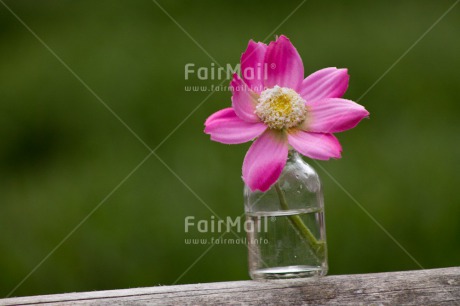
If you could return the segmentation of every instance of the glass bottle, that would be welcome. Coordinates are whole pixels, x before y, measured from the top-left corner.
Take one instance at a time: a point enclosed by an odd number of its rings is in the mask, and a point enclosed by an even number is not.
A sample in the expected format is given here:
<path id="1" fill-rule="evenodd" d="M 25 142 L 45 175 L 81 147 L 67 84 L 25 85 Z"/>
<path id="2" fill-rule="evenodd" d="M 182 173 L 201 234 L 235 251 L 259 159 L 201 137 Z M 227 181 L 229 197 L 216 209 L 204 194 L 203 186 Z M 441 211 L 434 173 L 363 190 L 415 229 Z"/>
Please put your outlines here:
<path id="1" fill-rule="evenodd" d="M 244 189 L 244 195 L 248 242 L 248 253 L 249 273 L 252 279 L 268 279 L 319 276 L 326 275 L 328 269 L 323 197 L 319 176 L 313 168 L 305 162 L 296 151 L 290 151 L 287 162 L 277 182 L 267 192 L 251 191 L 247 185 Z"/>

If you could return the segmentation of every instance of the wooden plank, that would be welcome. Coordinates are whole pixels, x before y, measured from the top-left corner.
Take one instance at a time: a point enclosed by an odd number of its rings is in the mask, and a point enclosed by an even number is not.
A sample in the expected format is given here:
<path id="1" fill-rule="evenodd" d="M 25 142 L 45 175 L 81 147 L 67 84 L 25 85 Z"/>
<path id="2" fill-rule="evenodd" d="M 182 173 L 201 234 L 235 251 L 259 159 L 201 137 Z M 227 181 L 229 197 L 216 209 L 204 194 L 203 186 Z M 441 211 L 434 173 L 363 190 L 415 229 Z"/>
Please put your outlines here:
<path id="1" fill-rule="evenodd" d="M 212 305 L 216 304 L 247 305 L 251 304 L 264 305 L 338 304 L 340 305 L 351 304 L 355 305 L 359 304 L 416 305 L 431 305 L 435 304 L 460 305 L 460 267 L 399 272 L 351 275 L 340 275 L 317 278 L 261 281 L 245 281 L 210 283 L 117 290 L 88 292 L 0 299 L 0 305 L 31 305 L 36 304 L 83 305 L 184 305 Z"/>

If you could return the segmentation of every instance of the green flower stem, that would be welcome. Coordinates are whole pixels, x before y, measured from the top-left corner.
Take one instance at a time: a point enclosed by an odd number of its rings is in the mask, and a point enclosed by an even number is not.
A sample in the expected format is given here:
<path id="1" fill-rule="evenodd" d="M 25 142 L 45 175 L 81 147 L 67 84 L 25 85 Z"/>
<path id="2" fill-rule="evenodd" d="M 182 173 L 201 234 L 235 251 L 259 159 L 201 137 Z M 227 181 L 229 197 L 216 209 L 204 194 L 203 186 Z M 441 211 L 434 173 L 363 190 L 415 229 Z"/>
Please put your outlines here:
<path id="1" fill-rule="evenodd" d="M 291 223 L 298 232 L 302 236 L 307 239 L 307 240 L 320 257 L 324 251 L 324 241 L 318 241 L 316 238 L 298 215 L 289 215 L 288 217 Z M 289 210 L 289 206 L 288 206 L 284 191 L 281 188 L 278 182 L 274 186 L 279 198 L 280 205 L 283 210 Z"/>

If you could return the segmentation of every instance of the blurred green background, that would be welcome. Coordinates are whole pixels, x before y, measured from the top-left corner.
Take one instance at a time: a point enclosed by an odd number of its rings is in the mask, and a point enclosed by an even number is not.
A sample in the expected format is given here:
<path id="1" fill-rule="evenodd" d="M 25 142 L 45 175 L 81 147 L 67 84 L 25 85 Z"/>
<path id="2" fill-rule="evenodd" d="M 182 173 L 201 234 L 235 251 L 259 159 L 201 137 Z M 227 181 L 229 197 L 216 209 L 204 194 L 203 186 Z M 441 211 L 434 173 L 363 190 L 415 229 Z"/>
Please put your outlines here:
<path id="1" fill-rule="evenodd" d="M 144 159 L 149 151 L 0 3 L 0 295 L 5 296 Z M 459 265 L 460 253 L 460 155 L 459 128 L 460 7 L 454 7 L 360 102 L 371 112 L 371 119 L 364 121 L 354 130 L 338 135 L 344 149 L 342 159 L 320 164 L 426 268 Z M 185 92 L 184 86 L 220 84 L 218 80 L 184 79 L 184 64 L 210 67 L 212 60 L 151 0 L 134 1 L 2 0 L 151 147 L 155 148 L 210 92 Z M 184 238 L 201 236 L 184 233 L 184 218 L 188 215 L 209 220 L 211 213 L 155 156 L 151 156 L 14 292 L 12 296 L 146 286 L 248 279 L 245 246 L 217 245 L 183 274 L 209 246 L 184 244 Z M 262 40 L 273 31 L 289 36 L 302 56 L 307 74 L 324 67 L 348 67 L 351 75 L 350 87 L 345 97 L 356 101 L 455 1 L 307 1 L 277 29 L 281 22 L 299 5 L 300 1 L 160 1 L 163 8 L 222 65 L 238 63 L 249 39 Z M 230 105 L 230 92 L 216 92 L 159 147 L 157 154 L 189 187 L 221 217 L 235 217 L 243 213 L 241 165 L 249 144 L 230 146 L 212 142 L 203 132 L 203 121 L 213 112 Z M 416 269 L 420 268 L 316 165 L 323 180 L 325 195 L 330 274 L 359 273 Z"/>

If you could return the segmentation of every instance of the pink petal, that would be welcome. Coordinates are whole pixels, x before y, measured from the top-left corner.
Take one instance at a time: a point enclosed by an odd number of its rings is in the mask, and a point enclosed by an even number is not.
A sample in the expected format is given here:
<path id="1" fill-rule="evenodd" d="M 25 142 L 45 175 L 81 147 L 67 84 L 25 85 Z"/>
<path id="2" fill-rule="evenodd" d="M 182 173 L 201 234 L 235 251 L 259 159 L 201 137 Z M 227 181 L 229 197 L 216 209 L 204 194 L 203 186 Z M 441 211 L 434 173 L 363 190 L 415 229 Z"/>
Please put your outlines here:
<path id="1" fill-rule="evenodd" d="M 236 144 L 250 141 L 262 134 L 267 128 L 264 123 L 249 123 L 242 120 L 238 117 L 232 108 L 226 108 L 215 113 L 208 118 L 205 123 L 205 133 L 211 135 L 211 140 L 227 144 Z"/>
<path id="2" fill-rule="evenodd" d="M 251 89 L 257 93 L 259 93 L 264 90 L 265 67 L 264 63 L 265 55 L 267 49 L 267 45 L 261 42 L 257 43 L 250 39 L 246 51 L 242 54 L 241 59 L 241 73 L 243 78 L 245 82 Z"/>
<path id="3" fill-rule="evenodd" d="M 303 155 L 304 155 L 313 159 L 326 160 L 333 158 L 340 158 L 342 149 L 340 144 L 336 137 L 332 134 L 314 133 L 307 132 L 299 130 L 289 131 L 288 138 L 289 144 L 296 150 Z"/>
<path id="4" fill-rule="evenodd" d="M 281 87 L 287 87 L 296 90 L 300 87 L 304 74 L 304 67 L 301 58 L 296 49 L 292 44 L 289 39 L 282 35 L 275 41 L 270 43 L 266 52 L 265 61 L 267 72 L 267 79 L 265 82 L 265 88 L 271 88 L 277 85 Z"/>
<path id="5" fill-rule="evenodd" d="M 210 116 L 209 116 L 205 122 L 205 126 L 215 121 L 224 119 L 233 118 L 235 113 L 233 109 L 231 108 L 226 108 L 216 112 Z"/>
<path id="6" fill-rule="evenodd" d="M 284 133 L 272 130 L 266 130 L 251 146 L 245 157 L 243 165 L 243 179 L 252 191 L 259 190 L 263 192 L 267 191 L 278 179 L 286 163 L 288 152 L 288 147 L 287 138 Z"/>
<path id="7" fill-rule="evenodd" d="M 361 120 L 369 115 L 369 112 L 362 106 L 352 101 L 338 98 L 331 99 L 327 99 L 320 101 L 316 101 L 312 103 L 308 103 L 308 108 L 309 110 L 307 119 L 302 126 L 301 129 L 306 131 L 328 133 L 333 133 L 340 132 L 354 128 Z"/>
<path id="8" fill-rule="evenodd" d="M 259 117 L 255 113 L 255 108 L 257 103 L 258 103 L 257 99 L 258 97 L 256 93 L 252 91 L 238 75 L 239 74 L 233 74 L 233 79 L 230 84 L 232 91 L 232 105 L 234 110 L 238 117 L 245 121 L 250 122 L 258 122 L 260 121 Z"/>
<path id="9" fill-rule="evenodd" d="M 341 98 L 347 89 L 348 87 L 349 77 L 347 69 L 338 69 L 334 67 L 330 67 L 317 71 L 306 78 L 303 81 L 300 88 L 300 95 L 308 102 L 321 100 L 325 98 Z"/>

